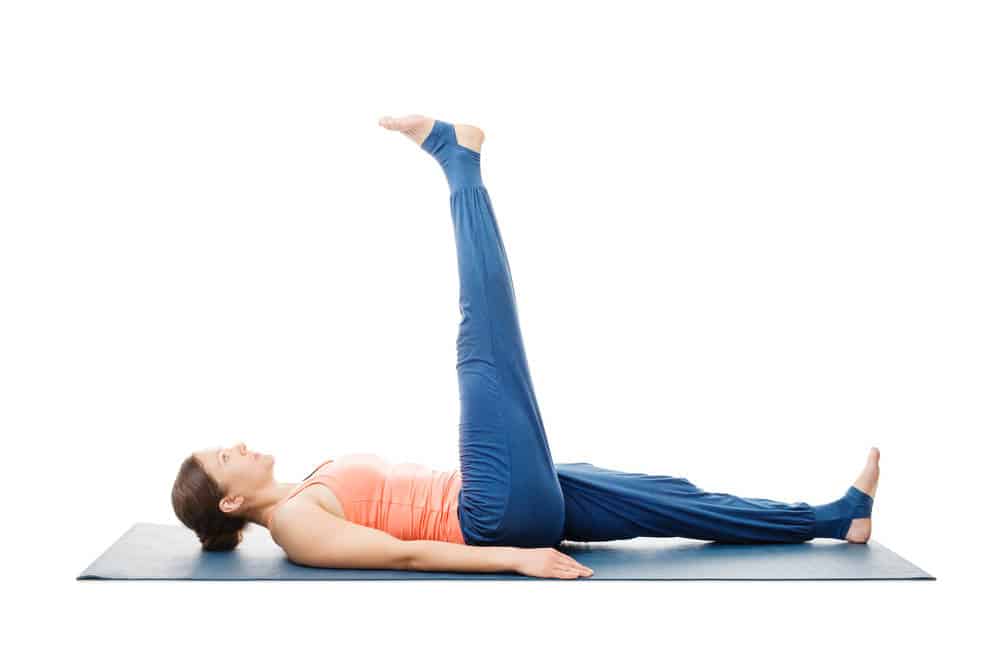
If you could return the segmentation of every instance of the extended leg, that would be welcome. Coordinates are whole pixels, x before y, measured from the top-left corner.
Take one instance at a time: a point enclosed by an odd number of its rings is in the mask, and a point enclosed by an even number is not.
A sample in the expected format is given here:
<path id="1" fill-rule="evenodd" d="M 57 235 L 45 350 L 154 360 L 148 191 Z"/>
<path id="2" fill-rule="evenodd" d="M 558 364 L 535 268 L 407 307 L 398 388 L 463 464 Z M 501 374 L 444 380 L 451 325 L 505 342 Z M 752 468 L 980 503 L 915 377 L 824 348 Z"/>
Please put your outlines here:
<path id="1" fill-rule="evenodd" d="M 576 541 L 603 541 L 641 537 L 680 537 L 727 542 L 801 542 L 812 538 L 815 520 L 813 507 L 805 503 L 788 503 L 758 498 L 743 498 L 727 494 L 705 492 L 685 478 L 622 472 L 597 467 L 587 463 L 556 464 L 566 503 L 564 539 Z"/>
<path id="2" fill-rule="evenodd" d="M 622 472 L 597 467 L 587 463 L 555 464 L 566 503 L 564 539 L 578 541 L 603 541 L 641 537 L 682 537 L 723 542 L 749 543 L 800 542 L 819 537 L 867 541 L 867 534 L 861 539 L 853 539 L 848 533 L 854 521 L 867 522 L 869 535 L 872 503 L 878 476 L 878 451 L 874 448 L 862 473 L 841 499 L 822 505 L 811 505 L 804 502 L 789 503 L 762 498 L 749 498 L 704 491 L 685 478 Z"/>
<path id="3" fill-rule="evenodd" d="M 458 512 L 465 542 L 478 545 L 553 546 L 560 541 L 564 518 L 564 503 L 532 384 L 522 339 L 509 265 L 490 197 L 480 178 L 480 153 L 458 144 L 453 124 L 434 120 L 433 128 L 420 145 L 443 167 L 450 187 L 450 204 L 459 270 L 461 319 L 457 340 L 457 366 L 461 403 L 459 443 L 462 481 Z"/>

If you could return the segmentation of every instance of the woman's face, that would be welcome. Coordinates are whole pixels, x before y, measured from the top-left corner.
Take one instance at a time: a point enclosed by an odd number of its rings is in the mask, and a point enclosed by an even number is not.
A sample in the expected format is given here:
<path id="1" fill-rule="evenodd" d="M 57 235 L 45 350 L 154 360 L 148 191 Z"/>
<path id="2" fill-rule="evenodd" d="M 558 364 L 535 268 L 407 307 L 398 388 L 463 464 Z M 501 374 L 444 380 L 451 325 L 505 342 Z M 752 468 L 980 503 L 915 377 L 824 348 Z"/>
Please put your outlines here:
<path id="1" fill-rule="evenodd" d="M 268 485 L 273 481 L 273 470 L 274 460 L 273 456 L 253 452 L 248 449 L 244 443 L 238 443 L 231 447 L 199 451 L 194 454 L 209 475 L 219 484 L 226 496 L 220 504 L 223 511 L 232 511 L 239 508 L 248 496 L 253 496 L 255 492 Z"/>

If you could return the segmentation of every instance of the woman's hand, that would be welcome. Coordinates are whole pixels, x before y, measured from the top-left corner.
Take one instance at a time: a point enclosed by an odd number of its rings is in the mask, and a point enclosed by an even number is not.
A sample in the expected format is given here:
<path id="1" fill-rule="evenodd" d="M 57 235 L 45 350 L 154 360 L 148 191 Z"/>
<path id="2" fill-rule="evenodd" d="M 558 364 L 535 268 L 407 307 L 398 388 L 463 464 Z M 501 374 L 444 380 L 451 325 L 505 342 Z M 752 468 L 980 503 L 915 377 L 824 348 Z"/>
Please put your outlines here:
<path id="1" fill-rule="evenodd" d="M 582 577 L 587 577 L 593 574 L 593 570 L 582 565 L 567 555 L 553 548 L 520 548 L 515 550 L 515 557 L 514 567 L 515 571 L 524 575 L 536 577 L 571 579 Z"/>

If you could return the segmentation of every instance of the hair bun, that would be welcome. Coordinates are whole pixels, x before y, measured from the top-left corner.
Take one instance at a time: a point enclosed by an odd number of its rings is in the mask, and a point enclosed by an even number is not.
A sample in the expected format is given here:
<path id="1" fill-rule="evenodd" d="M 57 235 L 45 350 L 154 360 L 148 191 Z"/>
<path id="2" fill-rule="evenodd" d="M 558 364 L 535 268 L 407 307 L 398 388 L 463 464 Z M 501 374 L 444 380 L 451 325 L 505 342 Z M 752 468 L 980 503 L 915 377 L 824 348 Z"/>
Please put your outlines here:
<path id="1" fill-rule="evenodd" d="M 211 551 L 227 551 L 235 549 L 242 539 L 242 530 L 236 530 L 238 531 L 217 533 L 213 535 L 199 535 L 204 550 Z"/>

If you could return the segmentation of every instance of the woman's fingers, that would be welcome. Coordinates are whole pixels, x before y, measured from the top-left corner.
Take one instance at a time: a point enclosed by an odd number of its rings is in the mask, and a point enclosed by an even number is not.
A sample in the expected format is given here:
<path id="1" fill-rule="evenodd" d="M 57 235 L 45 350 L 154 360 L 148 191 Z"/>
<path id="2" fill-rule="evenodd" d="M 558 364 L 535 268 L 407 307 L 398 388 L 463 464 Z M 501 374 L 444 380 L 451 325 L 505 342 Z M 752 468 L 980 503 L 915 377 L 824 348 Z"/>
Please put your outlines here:
<path id="1" fill-rule="evenodd" d="M 562 561 L 569 567 L 575 569 L 586 575 L 589 575 L 593 573 L 591 569 L 581 564 L 567 555 L 561 553 L 560 553 L 564 560 Z"/>
<path id="2" fill-rule="evenodd" d="M 574 559 L 554 548 L 545 548 L 526 551 L 530 556 L 539 558 L 541 567 L 535 576 L 552 577 L 571 579 L 582 577 L 588 577 L 593 574 L 593 570 L 579 563 Z"/>
<path id="3" fill-rule="evenodd" d="M 560 562 L 567 565 L 573 565 L 577 562 L 569 556 L 562 552 L 556 550 L 557 557 Z"/>
<path id="4" fill-rule="evenodd" d="M 565 560 L 561 559 L 554 566 L 558 571 L 568 573 L 574 577 L 581 576 L 589 576 L 593 574 L 592 570 L 567 557 Z"/>

